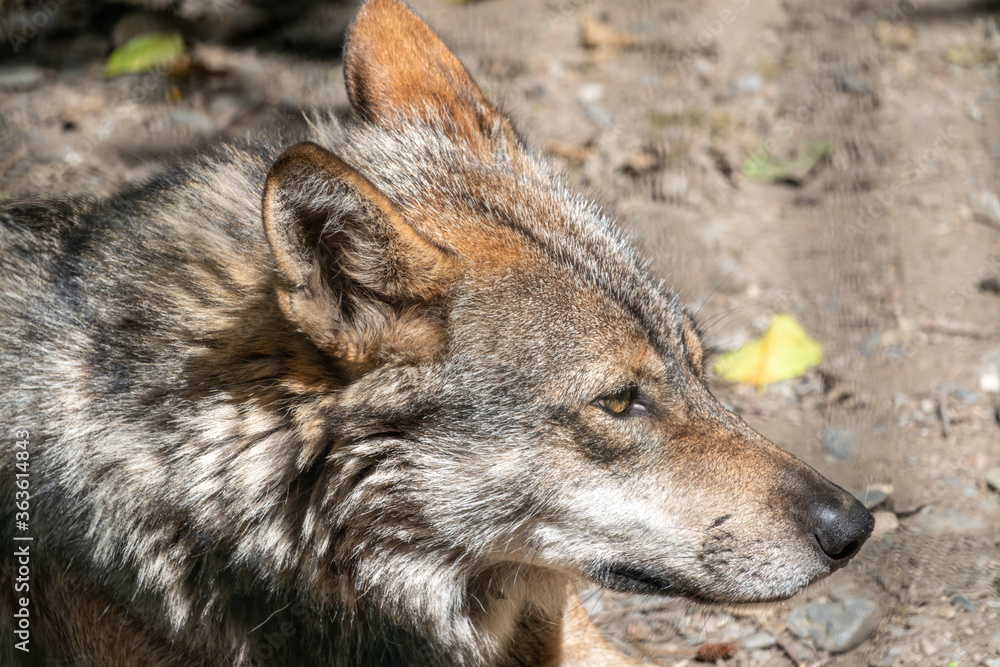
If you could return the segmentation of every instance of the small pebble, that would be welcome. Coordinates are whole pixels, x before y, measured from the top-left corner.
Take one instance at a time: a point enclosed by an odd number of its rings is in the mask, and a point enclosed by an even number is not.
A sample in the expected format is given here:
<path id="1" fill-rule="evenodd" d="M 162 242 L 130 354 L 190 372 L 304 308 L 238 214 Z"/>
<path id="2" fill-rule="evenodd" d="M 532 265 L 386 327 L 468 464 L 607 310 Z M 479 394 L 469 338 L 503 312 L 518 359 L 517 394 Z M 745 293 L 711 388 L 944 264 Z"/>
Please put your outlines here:
<path id="1" fill-rule="evenodd" d="M 199 132 L 211 132 L 216 129 L 216 125 L 214 121 L 205 114 L 197 111 L 182 109 L 173 109 L 168 112 L 168 119 L 171 124 L 177 126 L 186 127 Z"/>
<path id="2" fill-rule="evenodd" d="M 921 496 L 911 493 L 909 493 L 905 492 L 893 494 L 889 501 L 890 509 L 898 516 L 907 516 L 917 512 L 927 505 L 927 501 Z"/>
<path id="3" fill-rule="evenodd" d="M 613 124 L 613 120 L 610 114 L 600 105 L 594 104 L 585 107 L 584 112 L 587 119 L 602 127 L 611 127 Z"/>
<path id="4" fill-rule="evenodd" d="M 1000 468 L 992 468 L 987 471 L 985 475 L 985 480 L 990 489 L 996 492 L 1000 493 Z"/>
<path id="5" fill-rule="evenodd" d="M 618 30 L 605 21 L 588 18 L 581 23 L 581 36 L 583 44 L 587 49 L 612 50 L 626 48 L 633 44 L 633 40 L 629 35 Z"/>
<path id="6" fill-rule="evenodd" d="M 924 654 L 929 657 L 933 656 L 939 652 L 948 642 L 947 637 L 939 637 L 935 639 L 925 638 L 920 641 L 921 648 Z"/>
<path id="7" fill-rule="evenodd" d="M 872 485 L 861 489 L 852 490 L 851 494 L 861 502 L 870 510 L 884 503 L 888 498 L 891 491 L 887 491 L 884 487 L 889 485 Z"/>
<path id="8" fill-rule="evenodd" d="M 860 450 L 862 442 L 861 437 L 858 433 L 846 427 L 832 426 L 825 431 L 821 437 L 822 444 L 827 454 L 837 461 L 843 461 L 852 457 Z"/>
<path id="9" fill-rule="evenodd" d="M 757 632 L 742 639 L 741 646 L 746 650 L 757 650 L 769 648 L 775 646 L 776 642 L 773 636 L 766 632 Z"/>
<path id="10" fill-rule="evenodd" d="M 834 653 L 846 652 L 856 647 L 872 633 L 878 624 L 879 618 L 878 606 L 875 602 L 861 598 L 854 597 L 835 602 L 811 602 L 791 612 L 787 621 L 788 629 L 799 638 L 812 638 L 819 648 Z"/>
<path id="11" fill-rule="evenodd" d="M 913 522 L 915 527 L 926 532 L 940 534 L 966 534 L 979 533 L 985 529 L 985 524 L 981 519 L 965 515 L 950 509 L 943 512 L 932 512 L 918 516 Z"/>
<path id="12" fill-rule="evenodd" d="M 950 599 L 955 605 L 971 613 L 978 613 L 978 608 L 974 603 L 966 597 L 959 594 L 953 594 Z"/>
<path id="13" fill-rule="evenodd" d="M 21 90 L 35 87 L 43 81 L 44 75 L 44 70 L 36 66 L 21 66 L 19 67 L 0 68 L 0 90 Z"/>
<path id="14" fill-rule="evenodd" d="M 916 33 L 913 27 L 897 22 L 877 21 L 874 33 L 878 42 L 884 46 L 899 50 L 907 50 L 913 47 L 916 42 Z"/>
<path id="15" fill-rule="evenodd" d="M 891 646 L 886 649 L 884 653 L 884 657 L 880 665 L 890 666 L 895 664 L 897 658 L 903 654 L 903 648 L 898 646 Z"/>
<path id="16" fill-rule="evenodd" d="M 875 527 L 873 531 L 872 540 L 877 539 L 898 529 L 900 524 L 898 518 L 893 512 L 883 510 L 874 512 L 875 523 Z"/>
<path id="17" fill-rule="evenodd" d="M 604 88 L 602 84 L 598 83 L 589 83 L 580 87 L 577 93 L 577 96 L 580 101 L 585 104 L 593 104 L 600 101 L 604 96 Z"/>
<path id="18" fill-rule="evenodd" d="M 974 391 L 966 387 L 956 386 L 951 389 L 952 393 L 960 400 L 964 403 L 969 404 L 973 404 L 979 402 L 979 395 Z"/>
<path id="19" fill-rule="evenodd" d="M 757 92 L 763 85 L 763 79 L 758 73 L 752 73 L 741 76 L 737 81 L 735 88 L 738 93 L 745 94 Z"/>
<path id="20" fill-rule="evenodd" d="M 978 213 L 995 222 L 1000 222 L 1000 196 L 993 192 L 989 191 L 981 191 L 972 196 L 971 204 Z"/>
<path id="21" fill-rule="evenodd" d="M 869 92 L 870 88 L 866 82 L 860 79 L 854 77 L 844 76 L 837 81 L 838 88 L 842 91 L 858 95 L 863 95 Z"/>

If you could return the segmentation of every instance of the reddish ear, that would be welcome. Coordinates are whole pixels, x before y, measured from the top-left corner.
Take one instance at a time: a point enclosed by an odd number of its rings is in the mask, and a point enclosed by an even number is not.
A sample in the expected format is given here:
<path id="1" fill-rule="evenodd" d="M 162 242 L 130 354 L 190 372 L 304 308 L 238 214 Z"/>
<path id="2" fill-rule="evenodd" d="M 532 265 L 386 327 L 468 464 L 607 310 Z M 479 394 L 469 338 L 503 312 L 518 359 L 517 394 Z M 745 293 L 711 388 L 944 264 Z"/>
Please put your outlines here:
<path id="1" fill-rule="evenodd" d="M 468 138 L 489 134 L 501 116 L 485 97 L 456 57 L 423 21 L 399 0 L 368 0 L 361 8 L 349 30 L 344 53 L 345 79 L 349 98 L 354 109 L 365 118 L 377 124 L 389 126 L 415 117 L 436 123 L 450 123 L 461 134 Z"/>
<path id="2" fill-rule="evenodd" d="M 265 185 L 262 212 L 264 228 L 279 274 L 277 289 L 282 309 L 292 323 L 351 370 L 363 370 L 391 357 L 422 357 L 432 353 L 443 335 L 436 312 L 428 305 L 445 291 L 458 271 L 452 258 L 417 234 L 401 217 L 392 203 L 363 176 L 327 150 L 306 141 L 286 150 L 273 164 Z"/>

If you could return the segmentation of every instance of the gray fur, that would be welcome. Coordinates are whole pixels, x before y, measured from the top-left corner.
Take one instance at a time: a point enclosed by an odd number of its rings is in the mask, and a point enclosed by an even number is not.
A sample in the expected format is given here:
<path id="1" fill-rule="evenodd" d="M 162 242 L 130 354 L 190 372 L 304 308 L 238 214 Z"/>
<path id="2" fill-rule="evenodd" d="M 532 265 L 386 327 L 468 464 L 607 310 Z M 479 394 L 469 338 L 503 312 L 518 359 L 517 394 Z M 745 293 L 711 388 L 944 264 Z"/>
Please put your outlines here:
<path id="1" fill-rule="evenodd" d="M 802 493 L 833 495 L 833 486 L 746 427 L 711 398 L 684 335 L 691 321 L 674 296 L 656 283 L 608 217 L 571 192 L 498 120 L 475 151 L 432 108 L 397 124 L 317 119 L 309 139 L 326 147 L 383 193 L 409 226 L 461 268 L 442 294 L 426 301 L 379 298 L 376 287 L 389 248 L 348 243 L 352 270 L 329 277 L 337 316 L 372 340 L 395 317 L 444 326 L 444 347 L 420 363 L 393 356 L 351 372 L 282 311 L 280 290 L 330 287 L 284 285 L 260 220 L 266 174 L 285 146 L 267 142 L 222 148 L 211 158 L 104 202 L 85 199 L 5 205 L 0 214 L 0 361 L 6 385 L 0 398 L 0 418 L 7 429 L 31 431 L 32 532 L 38 541 L 35 581 L 45 601 L 64 600 L 53 583 L 61 572 L 133 620 L 164 654 L 194 656 L 185 664 L 280 665 L 534 665 L 547 650 L 526 628 L 560 623 L 569 582 L 585 576 L 615 586 L 607 564 L 626 562 L 658 574 L 663 592 L 731 602 L 788 596 L 831 567 L 801 530 L 795 504 Z M 647 391 L 657 420 L 608 417 L 594 401 L 634 381 Z M 341 221 L 371 213 L 332 193 L 314 204 L 327 217 L 322 235 L 350 234 Z M 38 628 L 54 656 L 79 665 L 53 632 Z M 629 374 L 635 350 L 655 361 L 652 375 Z M 0 501 L 7 513 L 15 490 L 5 472 Z M 9 546 L 14 522 L 5 513 L 0 530 Z M 0 448 L 4 471 L 13 469 L 12 449 Z M 302 181 L 301 192 L 321 192 L 323 183 Z M 748 491 L 748 469 L 764 490 Z M 469 249 L 489 245 L 489 262 Z M 723 529 L 710 527 L 722 515 L 733 516 Z M 791 470 L 795 488 L 776 482 Z M 781 545 L 774 532 L 795 533 Z M 0 569 L 5 591 L 12 571 Z"/>

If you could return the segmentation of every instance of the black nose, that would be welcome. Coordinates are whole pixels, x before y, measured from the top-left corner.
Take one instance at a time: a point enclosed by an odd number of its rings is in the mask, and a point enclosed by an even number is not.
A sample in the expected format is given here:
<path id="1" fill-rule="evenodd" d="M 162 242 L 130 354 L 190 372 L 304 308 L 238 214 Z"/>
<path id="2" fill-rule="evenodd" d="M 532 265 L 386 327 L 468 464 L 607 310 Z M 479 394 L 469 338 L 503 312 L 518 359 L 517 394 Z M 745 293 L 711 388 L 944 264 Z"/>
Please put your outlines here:
<path id="1" fill-rule="evenodd" d="M 821 549 L 831 560 L 831 572 L 845 565 L 859 550 L 874 528 L 874 518 L 870 512 L 850 494 L 838 489 L 839 493 L 816 504 L 813 510 L 813 532 Z"/>

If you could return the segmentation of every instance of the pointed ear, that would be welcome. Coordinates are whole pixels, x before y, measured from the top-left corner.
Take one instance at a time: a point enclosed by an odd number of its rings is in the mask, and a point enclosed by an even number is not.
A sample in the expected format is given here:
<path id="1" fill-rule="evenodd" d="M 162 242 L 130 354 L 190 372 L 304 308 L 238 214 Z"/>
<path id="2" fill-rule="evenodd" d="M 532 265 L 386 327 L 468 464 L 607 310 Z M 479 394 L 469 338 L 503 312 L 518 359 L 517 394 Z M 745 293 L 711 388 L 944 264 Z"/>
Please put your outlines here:
<path id="1" fill-rule="evenodd" d="M 449 121 L 457 132 L 467 138 L 489 135 L 502 116 L 485 97 L 457 58 L 422 20 L 399 0 L 367 0 L 359 11 L 348 31 L 344 54 L 344 69 L 348 96 L 353 107 L 360 115 L 377 124 L 391 126 L 414 116 L 433 122 Z"/>
<path id="2" fill-rule="evenodd" d="M 393 357 L 421 357 L 434 353 L 444 334 L 439 313 L 433 305 L 457 275 L 457 264 L 450 256 L 421 237 L 405 222 L 390 201 L 357 171 L 317 144 L 304 142 L 287 149 L 273 164 L 265 185 L 262 210 L 264 230 L 278 269 L 277 291 L 283 312 L 290 321 L 349 370 L 362 371 Z"/>

